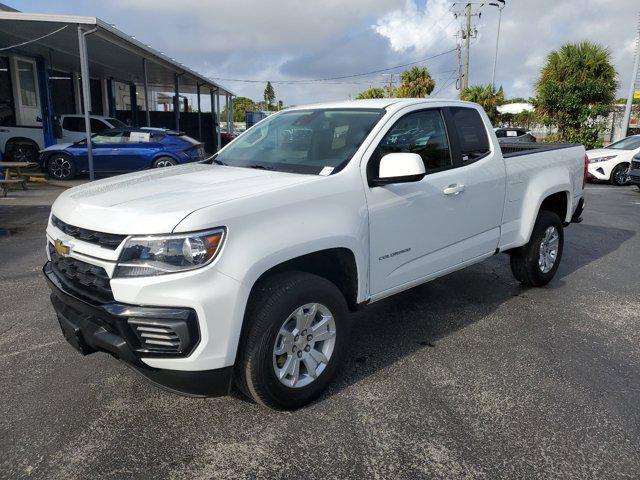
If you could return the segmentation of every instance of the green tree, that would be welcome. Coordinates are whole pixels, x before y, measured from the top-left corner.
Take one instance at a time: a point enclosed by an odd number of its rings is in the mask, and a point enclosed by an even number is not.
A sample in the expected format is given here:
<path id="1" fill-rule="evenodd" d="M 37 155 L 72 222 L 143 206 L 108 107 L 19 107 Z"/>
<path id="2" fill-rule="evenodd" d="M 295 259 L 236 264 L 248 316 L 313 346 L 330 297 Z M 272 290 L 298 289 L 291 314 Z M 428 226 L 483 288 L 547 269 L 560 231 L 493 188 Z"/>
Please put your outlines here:
<path id="1" fill-rule="evenodd" d="M 413 98 L 423 98 L 430 94 L 435 89 L 435 81 L 434 81 L 425 67 L 414 66 L 410 70 L 404 71 L 401 75 L 401 84 L 394 92 L 394 97 Z"/>
<path id="2" fill-rule="evenodd" d="M 265 88 L 264 93 L 264 99 L 267 104 L 269 108 L 268 107 L 269 111 L 272 108 L 270 108 L 275 99 L 275 92 L 273 87 L 269 80 L 268 81 Z"/>
<path id="3" fill-rule="evenodd" d="M 497 123 L 501 119 L 496 107 L 504 103 L 504 92 L 501 85 L 496 91 L 495 86 L 488 84 L 486 85 L 478 85 L 470 86 L 460 92 L 460 99 L 480 104 L 483 108 L 493 123 Z"/>
<path id="4" fill-rule="evenodd" d="M 237 97 L 233 99 L 233 122 L 241 122 L 245 121 L 246 117 L 246 110 L 256 110 L 256 105 L 253 100 L 245 97 Z M 223 108 L 221 116 L 222 121 L 226 121 L 227 109 L 226 104 Z"/>
<path id="5" fill-rule="evenodd" d="M 595 43 L 585 41 L 580 43 L 567 43 L 558 50 L 551 52 L 548 56 L 535 86 L 537 97 L 534 103 L 537 112 L 543 124 L 555 126 L 558 130 L 558 136 L 564 141 L 583 143 L 588 149 L 602 146 L 601 135 L 606 127 L 605 122 L 612 105 L 617 86 L 617 73 L 611 61 L 611 51 Z"/>
<path id="6" fill-rule="evenodd" d="M 357 95 L 356 99 L 366 99 L 385 98 L 385 92 L 383 88 L 377 87 L 372 87 L 368 89 L 361 92 Z"/>

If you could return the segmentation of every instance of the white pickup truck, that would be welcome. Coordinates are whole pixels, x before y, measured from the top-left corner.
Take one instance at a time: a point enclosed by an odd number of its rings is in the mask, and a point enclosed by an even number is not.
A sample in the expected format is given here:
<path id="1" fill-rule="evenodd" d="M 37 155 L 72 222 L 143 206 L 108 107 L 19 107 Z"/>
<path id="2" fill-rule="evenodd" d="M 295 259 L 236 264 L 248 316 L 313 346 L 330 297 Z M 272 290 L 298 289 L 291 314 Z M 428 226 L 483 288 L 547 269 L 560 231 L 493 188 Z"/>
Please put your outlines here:
<path id="1" fill-rule="evenodd" d="M 52 290 L 51 298 L 65 338 L 81 352 L 107 351 L 162 387 L 188 395 L 209 396 L 226 394 L 233 383 L 257 402 L 280 410 L 301 407 L 316 398 L 333 378 L 349 345 L 350 311 L 503 252 L 509 254 L 514 276 L 525 285 L 543 286 L 554 277 L 563 253 L 563 229 L 582 212 L 586 162 L 582 145 L 521 144 L 501 147 L 483 110 L 476 104 L 458 101 L 411 99 L 378 99 L 292 108 L 266 118 L 203 163 L 113 177 L 66 190 L 54 203 L 47 229 L 47 262 L 43 270 Z"/>
<path id="2" fill-rule="evenodd" d="M 38 162 L 38 152 L 45 148 L 44 134 L 41 126 L 0 126 L 0 149 L 6 160 L 25 162 Z M 56 121 L 55 134 L 60 143 L 69 144 L 77 142 L 86 138 L 85 120 L 83 115 L 70 114 L 60 116 Z M 90 126 L 92 133 L 98 133 L 108 129 L 128 126 L 116 118 L 90 115 Z"/>

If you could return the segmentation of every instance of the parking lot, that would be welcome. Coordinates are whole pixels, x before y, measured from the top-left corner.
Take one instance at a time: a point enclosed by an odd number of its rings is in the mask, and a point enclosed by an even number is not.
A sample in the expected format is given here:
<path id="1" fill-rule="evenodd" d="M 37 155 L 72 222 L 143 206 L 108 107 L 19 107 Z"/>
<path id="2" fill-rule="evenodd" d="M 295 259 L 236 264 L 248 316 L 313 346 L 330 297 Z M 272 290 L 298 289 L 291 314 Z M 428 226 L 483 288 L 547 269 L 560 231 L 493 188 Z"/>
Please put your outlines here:
<path id="1" fill-rule="evenodd" d="M 637 478 L 640 470 L 640 402 L 640 192 L 636 187 L 588 186 L 584 222 L 567 228 L 564 256 L 557 276 L 546 289 L 522 289 L 510 274 L 507 256 L 503 255 L 372 305 L 356 315 L 357 334 L 339 379 L 319 401 L 299 411 L 284 413 L 266 410 L 235 395 L 227 398 L 199 399 L 180 397 L 157 389 L 104 353 L 83 358 L 62 339 L 40 270 L 44 260 L 44 230 L 49 209 L 45 206 L 0 206 L 0 323 L 0 478 L 12 478 L 300 478 Z"/>

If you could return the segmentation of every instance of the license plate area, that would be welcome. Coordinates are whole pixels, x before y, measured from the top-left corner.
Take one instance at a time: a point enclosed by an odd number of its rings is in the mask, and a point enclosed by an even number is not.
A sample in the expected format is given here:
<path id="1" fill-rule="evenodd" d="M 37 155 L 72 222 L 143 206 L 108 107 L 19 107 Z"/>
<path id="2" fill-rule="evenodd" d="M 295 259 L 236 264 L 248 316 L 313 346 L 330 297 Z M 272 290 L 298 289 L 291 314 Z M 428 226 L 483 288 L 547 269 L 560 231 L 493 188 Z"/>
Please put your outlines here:
<path id="1" fill-rule="evenodd" d="M 87 344 L 79 327 L 60 314 L 57 317 L 64 337 L 70 345 L 83 355 L 87 355 L 95 352 L 96 350 Z"/>

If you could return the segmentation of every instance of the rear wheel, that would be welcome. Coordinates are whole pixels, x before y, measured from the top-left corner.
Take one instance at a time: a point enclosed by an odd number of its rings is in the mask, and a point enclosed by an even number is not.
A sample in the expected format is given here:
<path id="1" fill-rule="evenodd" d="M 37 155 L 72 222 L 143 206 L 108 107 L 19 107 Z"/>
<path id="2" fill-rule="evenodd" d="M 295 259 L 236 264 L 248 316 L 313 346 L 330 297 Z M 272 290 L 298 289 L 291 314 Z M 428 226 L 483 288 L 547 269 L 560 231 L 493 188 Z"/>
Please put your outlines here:
<path id="1" fill-rule="evenodd" d="M 629 176 L 628 174 L 629 168 L 629 164 L 618 164 L 613 170 L 611 174 L 610 181 L 613 185 L 621 186 L 627 184 L 629 180 Z"/>
<path id="2" fill-rule="evenodd" d="M 177 162 L 173 159 L 169 157 L 160 157 L 153 162 L 153 167 L 156 168 L 161 168 L 166 167 L 173 166 L 177 165 Z"/>
<path id="3" fill-rule="evenodd" d="M 38 148 L 32 144 L 28 143 L 18 143 L 14 144 L 10 151 L 9 157 L 11 161 L 20 162 L 37 162 L 38 158 Z"/>
<path id="4" fill-rule="evenodd" d="M 539 213 L 529 243 L 511 253 L 510 265 L 514 277 L 524 285 L 531 286 L 543 286 L 550 282 L 557 270 L 561 260 L 564 242 L 562 221 L 556 213 L 544 210 Z"/>
<path id="5" fill-rule="evenodd" d="M 250 302 L 245 320 L 247 327 L 236 367 L 236 383 L 244 393 L 258 403 L 277 409 L 295 409 L 307 404 L 319 396 L 334 377 L 347 347 L 350 321 L 346 302 L 342 294 L 334 284 L 324 278 L 301 272 L 288 272 L 275 275 L 266 281 L 258 288 Z"/>
<path id="6" fill-rule="evenodd" d="M 67 155 L 61 154 L 54 154 L 49 160 L 47 164 L 47 170 L 50 177 L 59 180 L 68 180 L 73 178 L 76 174 L 76 169 L 74 161 Z"/>

